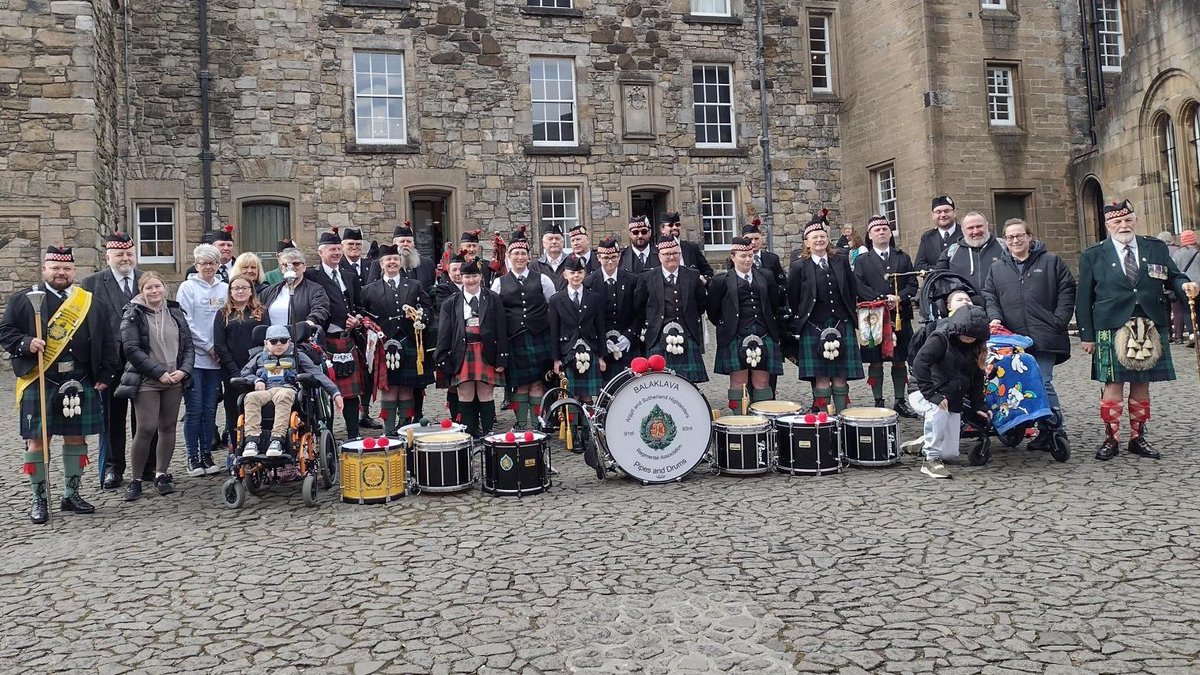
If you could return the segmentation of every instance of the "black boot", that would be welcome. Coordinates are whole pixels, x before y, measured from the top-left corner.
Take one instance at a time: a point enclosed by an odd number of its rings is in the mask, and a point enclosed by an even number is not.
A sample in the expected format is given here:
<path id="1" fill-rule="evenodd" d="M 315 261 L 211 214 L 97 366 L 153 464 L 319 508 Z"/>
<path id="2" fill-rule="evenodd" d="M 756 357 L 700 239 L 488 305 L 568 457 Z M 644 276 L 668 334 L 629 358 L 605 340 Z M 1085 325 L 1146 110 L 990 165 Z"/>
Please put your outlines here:
<path id="1" fill-rule="evenodd" d="M 1160 453 L 1152 448 L 1145 439 L 1144 432 L 1130 439 L 1127 446 L 1128 452 L 1143 457 L 1153 459 L 1160 459 Z"/>
<path id="2" fill-rule="evenodd" d="M 32 524 L 43 524 L 47 523 L 49 519 L 47 498 L 44 491 L 35 493 L 29 516 Z"/>
<path id="3" fill-rule="evenodd" d="M 496 413 L 495 405 L 494 401 L 476 401 L 477 412 L 479 421 L 479 433 L 478 437 L 483 437 L 489 435 L 494 428 Z"/>
<path id="4" fill-rule="evenodd" d="M 1101 461 L 1106 461 L 1118 455 L 1120 450 L 1118 440 L 1114 437 L 1108 436 L 1097 451 L 1095 458 Z"/>
<path id="5" fill-rule="evenodd" d="M 1054 449 L 1055 445 L 1054 438 L 1055 434 L 1063 429 L 1064 423 L 1062 412 L 1058 409 L 1052 409 L 1052 416 L 1039 421 L 1037 425 L 1038 429 L 1038 435 L 1026 445 L 1029 450 L 1045 451 L 1049 451 Z"/>
<path id="6" fill-rule="evenodd" d="M 910 406 L 907 401 L 898 398 L 893 408 L 900 416 L 909 419 L 921 419 L 921 416 L 916 413 Z"/>
<path id="7" fill-rule="evenodd" d="M 63 496 L 60 502 L 60 510 L 66 512 L 72 512 L 82 514 L 91 514 L 95 512 L 95 507 L 86 501 L 76 493 L 72 492 Z"/>

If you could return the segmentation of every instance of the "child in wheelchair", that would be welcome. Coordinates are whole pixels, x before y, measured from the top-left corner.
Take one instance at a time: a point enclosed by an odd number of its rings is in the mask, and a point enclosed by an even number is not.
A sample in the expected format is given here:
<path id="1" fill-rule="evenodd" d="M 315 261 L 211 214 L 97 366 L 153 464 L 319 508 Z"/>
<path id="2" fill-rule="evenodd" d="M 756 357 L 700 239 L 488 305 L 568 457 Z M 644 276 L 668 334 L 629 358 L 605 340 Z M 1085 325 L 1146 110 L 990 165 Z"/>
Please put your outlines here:
<path id="1" fill-rule="evenodd" d="M 343 401 L 338 388 L 308 356 L 294 347 L 288 327 L 280 325 L 271 325 L 267 330 L 262 351 L 251 358 L 242 371 L 242 377 L 254 380 L 254 389 L 243 396 L 244 436 L 247 440 L 242 453 L 243 458 L 259 456 L 258 439 L 262 433 L 263 407 L 267 404 L 273 404 L 274 408 L 270 441 L 265 454 L 269 457 L 277 457 L 283 454 L 290 416 L 286 412 L 291 410 L 296 400 L 299 378 L 302 373 L 311 375 L 331 396 L 337 411 L 342 411 Z"/>

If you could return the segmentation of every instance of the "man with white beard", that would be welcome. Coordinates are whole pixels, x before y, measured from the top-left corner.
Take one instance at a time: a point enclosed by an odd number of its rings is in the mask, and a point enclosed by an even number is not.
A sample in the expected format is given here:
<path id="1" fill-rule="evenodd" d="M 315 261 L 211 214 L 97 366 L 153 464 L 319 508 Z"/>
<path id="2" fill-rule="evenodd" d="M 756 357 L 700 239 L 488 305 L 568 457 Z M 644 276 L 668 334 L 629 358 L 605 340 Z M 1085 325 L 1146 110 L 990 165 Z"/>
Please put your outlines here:
<path id="1" fill-rule="evenodd" d="M 1129 453 L 1157 460 L 1161 456 L 1145 439 L 1145 424 L 1150 418 L 1149 382 L 1175 379 L 1168 338 L 1169 332 L 1165 291 L 1171 289 L 1180 297 L 1195 298 L 1200 287 L 1179 271 L 1170 257 L 1166 244 L 1155 238 L 1137 235 L 1138 219 L 1131 203 L 1127 200 L 1104 207 L 1105 225 L 1110 237 L 1084 250 L 1080 260 L 1080 275 L 1076 307 L 1082 350 L 1092 356 L 1092 379 L 1103 383 L 1099 414 L 1105 425 L 1105 439 L 1096 454 L 1096 460 L 1107 461 L 1119 453 L 1120 420 L 1127 382 L 1130 437 L 1127 447 Z"/>
<path id="2" fill-rule="evenodd" d="M 987 276 L 993 263 L 1005 249 L 1003 244 L 993 236 L 987 218 L 980 213 L 972 211 L 963 216 L 961 225 L 963 233 L 959 241 L 953 244 L 943 252 L 935 269 L 949 270 L 970 280 L 974 288 L 973 301 L 981 307 L 984 303 L 982 292 Z"/>

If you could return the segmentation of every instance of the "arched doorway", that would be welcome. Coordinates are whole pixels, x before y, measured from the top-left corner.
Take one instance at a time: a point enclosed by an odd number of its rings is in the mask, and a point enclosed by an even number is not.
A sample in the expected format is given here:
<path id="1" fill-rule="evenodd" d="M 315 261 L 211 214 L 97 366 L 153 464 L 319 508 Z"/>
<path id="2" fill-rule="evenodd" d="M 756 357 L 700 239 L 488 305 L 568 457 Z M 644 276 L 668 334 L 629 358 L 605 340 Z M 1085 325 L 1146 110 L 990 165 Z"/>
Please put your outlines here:
<path id="1" fill-rule="evenodd" d="M 1084 181 L 1080 191 L 1081 198 L 1080 211 L 1085 234 L 1088 238 L 1089 245 L 1107 238 L 1107 231 L 1104 225 L 1103 215 L 1104 201 L 1103 191 L 1098 180 L 1092 176 L 1088 176 Z"/>

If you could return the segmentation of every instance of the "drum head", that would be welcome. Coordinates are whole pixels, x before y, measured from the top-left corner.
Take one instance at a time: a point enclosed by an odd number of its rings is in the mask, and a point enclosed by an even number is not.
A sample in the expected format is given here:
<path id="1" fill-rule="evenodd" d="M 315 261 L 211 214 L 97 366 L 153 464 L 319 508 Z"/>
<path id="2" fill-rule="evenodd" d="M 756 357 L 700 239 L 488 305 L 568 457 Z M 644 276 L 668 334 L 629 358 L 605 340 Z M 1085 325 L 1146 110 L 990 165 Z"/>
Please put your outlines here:
<path id="1" fill-rule="evenodd" d="M 618 466 L 632 478 L 649 483 L 669 482 L 684 477 L 700 462 L 708 448 L 712 432 L 712 420 L 709 404 L 695 385 L 672 373 L 658 372 L 643 375 L 629 381 L 615 393 L 603 422 L 609 452 Z"/>
<path id="2" fill-rule="evenodd" d="M 433 434 L 437 434 L 455 432 L 462 432 L 466 429 L 465 425 L 453 422 L 449 428 L 444 428 L 439 424 L 430 424 L 422 425 L 419 423 L 413 423 L 400 427 L 396 432 L 397 436 L 402 439 L 407 438 L 407 433 L 411 430 L 415 436 L 425 436 Z"/>
<path id="3" fill-rule="evenodd" d="M 750 412 L 755 413 L 778 414 L 794 413 L 802 410 L 802 406 L 796 402 L 779 400 L 774 400 L 770 401 L 761 401 L 754 403 L 750 406 Z"/>
<path id="4" fill-rule="evenodd" d="M 518 443 L 525 445 L 532 445 L 546 440 L 547 434 L 542 432 L 534 431 L 527 432 L 523 431 L 513 431 L 515 437 L 513 441 L 506 441 L 506 433 L 494 433 L 484 437 L 485 444 L 492 445 L 497 445 L 501 444 L 510 445 L 514 445 Z M 526 433 L 532 433 L 532 440 L 526 442 L 525 437 Z"/>
<path id="5" fill-rule="evenodd" d="M 851 407 L 843 410 L 840 415 L 844 422 L 852 423 L 856 422 L 873 423 L 877 424 L 889 420 L 898 419 L 898 414 L 894 410 L 889 408 L 867 407 Z"/>
<path id="6" fill-rule="evenodd" d="M 452 443 L 469 442 L 471 437 L 468 434 L 459 432 L 446 432 L 440 433 L 421 435 L 416 439 L 418 444 L 441 444 Z"/>
<path id="7" fill-rule="evenodd" d="M 827 417 L 825 422 L 822 422 L 814 416 L 814 421 L 810 422 L 806 421 L 805 415 L 787 415 L 776 418 L 775 422 L 778 427 L 811 428 L 818 428 L 828 426 L 836 426 L 837 422 L 837 417 Z"/>
<path id="8" fill-rule="evenodd" d="M 364 439 L 356 439 L 344 442 L 340 445 L 343 452 L 359 452 L 357 451 L 370 452 L 382 451 L 391 448 L 398 448 L 403 447 L 404 443 L 402 438 L 387 437 L 388 445 L 383 447 L 379 446 L 377 437 L 372 439 L 373 443 L 371 448 L 367 448 L 364 444 Z"/>
<path id="9" fill-rule="evenodd" d="M 725 428 L 748 427 L 759 427 L 770 424 L 768 419 L 755 415 L 731 415 L 718 418 L 714 423 L 715 426 Z"/>

